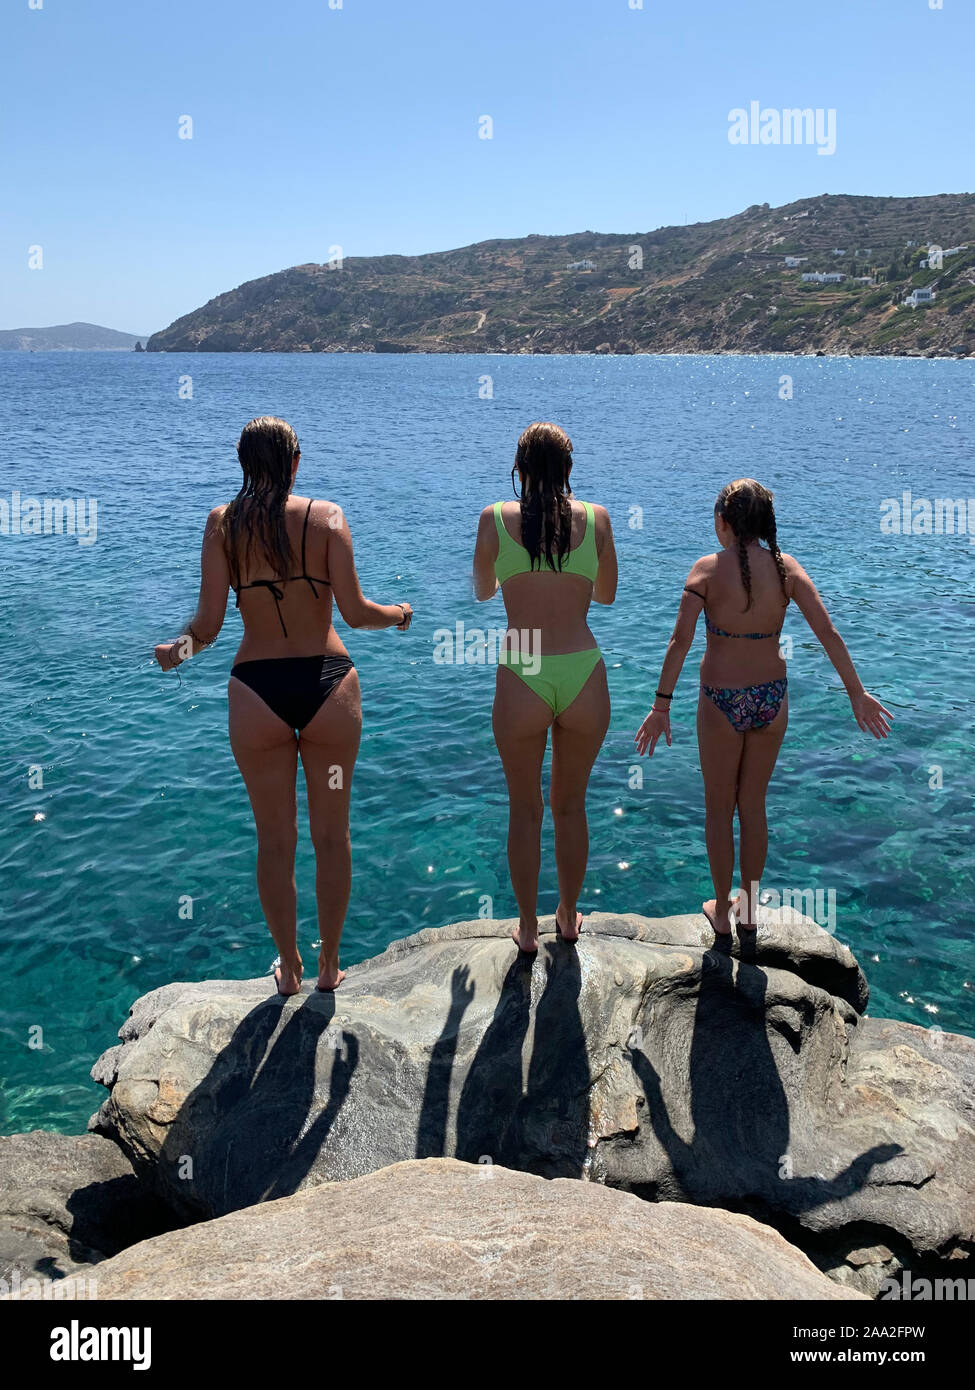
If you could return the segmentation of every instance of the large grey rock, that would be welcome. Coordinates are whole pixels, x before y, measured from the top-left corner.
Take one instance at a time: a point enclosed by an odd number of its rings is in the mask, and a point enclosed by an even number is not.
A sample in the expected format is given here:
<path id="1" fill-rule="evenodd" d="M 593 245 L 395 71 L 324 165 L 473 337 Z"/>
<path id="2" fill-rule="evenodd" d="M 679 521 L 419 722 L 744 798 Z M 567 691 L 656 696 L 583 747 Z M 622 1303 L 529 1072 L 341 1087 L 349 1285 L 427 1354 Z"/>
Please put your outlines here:
<path id="1" fill-rule="evenodd" d="M 835 1299 L 863 1297 L 834 1285 L 774 1230 L 742 1215 L 672 1203 L 651 1204 L 593 1183 L 544 1179 L 494 1166 L 473 1166 L 446 1158 L 401 1163 L 350 1182 L 328 1184 L 138 1244 L 99 1266 L 94 1280 L 98 1299 L 502 1299 L 506 1300 L 639 1299 Z"/>
<path id="2" fill-rule="evenodd" d="M 174 1224 L 159 1201 L 137 1178 L 129 1161 L 116 1145 L 97 1135 L 68 1136 L 42 1131 L 0 1137 L 0 1279 L 9 1285 L 15 1272 L 23 1280 L 34 1276 L 56 1280 L 80 1271 L 118 1251 L 126 1245 Z"/>
<path id="3" fill-rule="evenodd" d="M 967 1261 L 975 1238 L 975 1041 L 860 1017 L 867 992 L 852 954 L 810 921 L 770 923 L 745 954 L 717 947 L 702 918 L 651 919 L 593 915 L 577 948 L 545 935 L 535 965 L 516 955 L 508 922 L 469 922 L 421 932 L 354 968 L 334 998 L 309 992 L 282 1002 L 266 980 L 169 985 L 137 1001 L 115 1047 L 92 1071 L 111 1091 L 92 1126 L 117 1140 L 168 1201 L 195 1218 L 215 1216 L 329 1180 L 346 1180 L 412 1157 L 453 1156 L 555 1177 L 586 1177 L 648 1197 L 741 1209 L 775 1224 L 839 1277 L 869 1289 L 893 1269 Z M 862 1251 L 884 1245 L 892 1261 L 863 1262 Z"/>

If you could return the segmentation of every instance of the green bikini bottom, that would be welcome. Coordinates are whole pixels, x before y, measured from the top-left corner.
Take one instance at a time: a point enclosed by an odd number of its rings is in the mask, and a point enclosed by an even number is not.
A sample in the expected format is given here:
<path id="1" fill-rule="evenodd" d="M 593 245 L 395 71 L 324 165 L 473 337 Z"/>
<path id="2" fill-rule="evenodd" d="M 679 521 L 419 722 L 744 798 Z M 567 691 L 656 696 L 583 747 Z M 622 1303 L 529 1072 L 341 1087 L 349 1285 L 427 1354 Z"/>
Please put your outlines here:
<path id="1" fill-rule="evenodd" d="M 600 649 L 596 647 L 576 652 L 530 658 L 504 650 L 499 655 L 500 664 L 505 665 L 550 707 L 556 717 L 566 710 L 579 694 L 602 657 Z M 524 669 L 538 666 L 538 671 Z"/>

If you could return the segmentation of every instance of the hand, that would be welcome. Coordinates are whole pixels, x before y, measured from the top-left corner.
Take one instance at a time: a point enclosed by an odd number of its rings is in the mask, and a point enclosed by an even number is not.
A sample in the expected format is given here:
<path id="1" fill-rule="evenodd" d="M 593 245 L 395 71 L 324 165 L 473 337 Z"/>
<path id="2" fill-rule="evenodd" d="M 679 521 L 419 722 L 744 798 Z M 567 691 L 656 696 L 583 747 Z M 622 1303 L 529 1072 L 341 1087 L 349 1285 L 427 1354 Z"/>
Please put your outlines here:
<path id="1" fill-rule="evenodd" d="M 403 602 L 395 605 L 403 610 L 405 616 L 403 622 L 396 625 L 397 631 L 406 632 L 409 628 L 412 622 L 413 612 L 412 608 L 409 603 Z"/>
<path id="2" fill-rule="evenodd" d="M 865 691 L 855 697 L 851 697 L 851 704 L 854 716 L 861 730 L 869 732 L 877 739 L 886 738 L 889 734 L 893 717 L 877 699 Z"/>
<path id="3" fill-rule="evenodd" d="M 154 652 L 155 659 L 163 671 L 175 669 L 181 663 L 177 658 L 179 643 L 179 639 L 155 645 Z"/>
<path id="4" fill-rule="evenodd" d="M 667 745 L 671 746 L 671 736 L 669 712 L 653 708 L 647 716 L 635 737 L 635 741 L 640 755 L 647 753 L 652 757 L 657 742 L 661 735 L 665 736 Z"/>

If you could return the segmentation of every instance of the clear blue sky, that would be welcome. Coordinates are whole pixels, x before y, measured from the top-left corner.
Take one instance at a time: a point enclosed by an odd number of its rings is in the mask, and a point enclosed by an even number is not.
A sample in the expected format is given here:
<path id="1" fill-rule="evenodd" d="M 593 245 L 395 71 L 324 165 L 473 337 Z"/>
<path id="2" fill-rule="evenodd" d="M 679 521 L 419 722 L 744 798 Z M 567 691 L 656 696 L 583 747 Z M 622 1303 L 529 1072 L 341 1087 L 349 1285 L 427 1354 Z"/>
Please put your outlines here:
<path id="1" fill-rule="evenodd" d="M 974 0 L 944 0 L 940 12 L 923 0 L 820 0 L 807 6 L 770 0 L 648 0 L 636 11 L 629 0 L 345 0 L 338 11 L 325 0 L 45 0 L 38 11 L 23 0 L 5 0 L 0 25 L 4 78 L 0 102 L 0 327 L 42 326 L 81 319 L 138 333 L 157 329 L 227 288 L 293 264 L 325 260 L 333 243 L 349 255 L 440 250 L 488 238 L 586 230 L 638 232 L 827 192 L 916 195 L 975 189 L 971 112 L 975 19 Z M 728 111 L 756 100 L 768 107 L 836 108 L 837 153 L 820 157 L 814 147 L 734 146 L 728 142 Z M 43 246 L 44 269 L 27 270 L 28 246 Z M 477 117 L 493 117 L 494 139 L 477 139 Z M 194 139 L 177 139 L 179 117 L 193 117 Z"/>

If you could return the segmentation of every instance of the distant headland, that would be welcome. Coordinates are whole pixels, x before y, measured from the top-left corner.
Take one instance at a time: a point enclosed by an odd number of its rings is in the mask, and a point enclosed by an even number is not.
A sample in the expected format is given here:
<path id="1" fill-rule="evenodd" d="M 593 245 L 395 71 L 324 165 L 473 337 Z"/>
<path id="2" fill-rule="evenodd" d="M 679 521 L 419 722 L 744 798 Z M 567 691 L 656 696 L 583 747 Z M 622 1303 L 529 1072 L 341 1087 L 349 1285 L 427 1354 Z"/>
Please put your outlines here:
<path id="1" fill-rule="evenodd" d="M 909 198 L 822 195 L 777 208 L 758 204 L 728 219 L 626 234 L 583 233 L 485 241 L 460 249 L 415 256 L 347 257 L 334 245 L 325 263 L 294 266 L 223 293 L 149 338 L 147 351 L 622 353 L 803 352 L 975 356 L 975 193 Z"/>
<path id="2" fill-rule="evenodd" d="M 75 322 L 70 324 L 41 328 L 24 328 L 0 330 L 0 350 L 41 351 L 63 350 L 112 351 L 142 350 L 150 335 L 135 335 L 84 322 Z"/>

